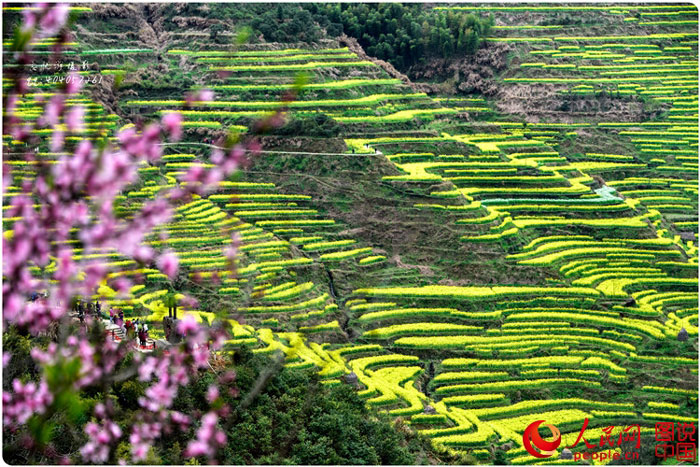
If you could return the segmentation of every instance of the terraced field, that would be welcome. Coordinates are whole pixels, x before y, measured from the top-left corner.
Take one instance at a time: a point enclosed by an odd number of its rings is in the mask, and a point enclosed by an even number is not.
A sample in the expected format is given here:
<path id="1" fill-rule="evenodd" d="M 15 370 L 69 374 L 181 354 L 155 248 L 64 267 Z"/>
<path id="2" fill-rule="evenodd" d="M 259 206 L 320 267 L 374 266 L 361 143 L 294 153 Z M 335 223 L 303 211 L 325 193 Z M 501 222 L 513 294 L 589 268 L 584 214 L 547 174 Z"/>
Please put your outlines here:
<path id="1" fill-rule="evenodd" d="M 534 420 L 546 420 L 561 429 L 564 444 L 573 444 L 585 419 L 589 420 L 586 437 L 596 441 L 608 426 L 640 425 L 644 440 L 652 440 L 656 421 L 697 421 L 698 251 L 698 79 L 697 9 L 690 5 L 596 6 L 443 6 L 492 13 L 496 22 L 490 42 L 510 44 L 511 65 L 498 79 L 505 96 L 540 93 L 569 102 L 604 97 L 647 110 L 645 119 L 612 118 L 573 109 L 529 116 L 505 110 L 498 97 L 475 94 L 459 97 L 423 93 L 337 42 L 326 47 L 215 47 L 174 37 L 162 53 L 123 42 L 119 49 L 88 49 L 77 40 L 70 50 L 79 62 L 88 57 L 100 67 L 84 73 L 108 78 L 150 66 L 155 56 L 198 77 L 192 89 L 213 89 L 215 101 L 194 103 L 184 112 L 186 137 L 183 143 L 166 145 L 162 162 L 139 169 L 140 181 L 122 197 L 121 213 L 127 217 L 160 192 L 177 185 L 185 168 L 210 165 L 208 145 L 195 142 L 208 132 L 237 127 L 243 132 L 252 119 L 270 114 L 301 71 L 309 80 L 297 99 L 287 103 L 289 118 L 330 117 L 339 124 L 344 151 L 311 151 L 307 159 L 381 166 L 389 173 L 331 172 L 324 183 L 342 180 L 351 187 L 355 178 L 394 194 L 385 227 L 389 231 L 393 222 L 430 222 L 434 243 L 408 245 L 406 249 L 435 248 L 434 263 L 403 265 L 393 243 L 372 243 L 340 212 L 354 207 L 305 189 L 304 169 L 275 174 L 269 167 L 288 150 L 265 151 L 242 178 L 221 182 L 218 192 L 178 207 L 176 218 L 147 240 L 152 247 L 174 249 L 184 272 L 180 283 L 201 300 L 199 310 L 181 304 L 180 312 L 206 322 L 223 313 L 234 329 L 227 350 L 243 346 L 264 354 L 284 353 L 289 367 L 316 367 L 326 385 L 342 384 L 356 376 L 359 393 L 371 407 L 401 418 L 439 445 L 472 453 L 480 462 L 494 463 L 495 447 L 513 443 L 504 454 L 508 464 L 563 463 L 556 455 L 544 460 L 531 457 L 522 446 L 522 431 Z M 107 250 L 99 255 L 121 275 L 145 278 L 124 300 L 105 284 L 97 291 L 107 305 L 151 322 L 156 336 L 166 312 L 167 277 L 155 269 L 138 269 L 134 261 Z M 86 94 L 67 103 L 87 108 L 87 126 L 67 140 L 111 138 L 129 123 Z M 166 95 L 144 94 L 118 102 L 120 116 L 151 118 L 184 107 L 181 91 Z M 439 261 L 463 257 L 484 258 L 514 272 L 512 281 L 485 281 L 482 275 L 447 277 Z M 36 118 L 43 99 L 50 98 L 52 84 L 41 84 L 17 103 L 24 119 Z M 553 24 L 564 9 L 595 9 L 600 26 Z M 15 189 L 31 179 L 35 167 L 6 153 Z M 62 154 L 49 151 L 37 152 L 37 166 L 54 163 Z M 235 275 L 221 250 L 236 244 Z M 3 217 L 5 236 L 11 236 L 14 218 Z M 53 263 L 36 274 L 51 274 Z M 691 338 L 678 341 L 682 328 Z"/>

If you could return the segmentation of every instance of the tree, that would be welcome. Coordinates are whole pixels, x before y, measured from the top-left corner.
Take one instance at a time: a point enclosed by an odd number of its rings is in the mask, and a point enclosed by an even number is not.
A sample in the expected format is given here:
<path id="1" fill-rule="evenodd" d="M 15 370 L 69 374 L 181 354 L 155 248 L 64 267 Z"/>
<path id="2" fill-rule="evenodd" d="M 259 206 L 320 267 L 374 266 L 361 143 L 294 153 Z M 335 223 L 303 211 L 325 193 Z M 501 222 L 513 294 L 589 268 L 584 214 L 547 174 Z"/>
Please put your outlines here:
<path id="1" fill-rule="evenodd" d="M 479 38 L 476 32 L 472 30 L 467 30 L 466 37 L 465 47 L 465 51 L 467 54 L 471 54 L 475 53 L 478 47 Z"/>
<path id="2" fill-rule="evenodd" d="M 210 32 L 210 40 L 214 42 L 219 43 L 220 39 L 220 33 L 224 32 L 226 30 L 225 26 L 221 23 L 215 23 L 209 28 Z"/>

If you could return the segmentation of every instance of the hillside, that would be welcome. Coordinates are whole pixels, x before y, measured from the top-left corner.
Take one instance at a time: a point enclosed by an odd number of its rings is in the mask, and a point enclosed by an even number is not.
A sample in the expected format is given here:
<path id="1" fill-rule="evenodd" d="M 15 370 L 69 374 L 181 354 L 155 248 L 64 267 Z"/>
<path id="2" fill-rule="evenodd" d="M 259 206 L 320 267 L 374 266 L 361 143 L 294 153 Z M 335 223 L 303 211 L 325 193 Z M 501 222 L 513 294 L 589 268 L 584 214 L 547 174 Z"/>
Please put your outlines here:
<path id="1" fill-rule="evenodd" d="M 165 144 L 163 160 L 139 168 L 139 180 L 120 196 L 119 213 L 127 217 L 170 187 L 192 166 L 212 167 L 210 144 L 232 131 L 247 135 L 251 124 L 280 106 L 282 94 L 304 75 L 300 94 L 287 103 L 286 123 L 261 137 L 262 149 L 236 177 L 221 182 L 216 193 L 179 206 L 173 221 L 156 227 L 146 241 L 157 249 L 173 248 L 180 263 L 179 288 L 200 300 L 196 308 L 183 303 L 178 311 L 204 323 L 221 316 L 234 330 L 224 349 L 234 353 L 244 347 L 259 355 L 283 354 L 288 369 L 312 369 L 329 388 L 357 379 L 357 393 L 372 411 L 386 413 L 455 455 L 469 454 L 481 463 L 532 464 L 566 463 L 560 449 L 575 442 L 587 418 L 586 438 L 596 443 L 610 426 L 641 425 L 642 448 L 621 447 L 626 452 L 639 452 L 644 462 L 654 461 L 654 426 L 660 421 L 697 423 L 698 369 L 698 73 L 697 8 L 682 4 L 420 5 L 425 14 L 471 15 L 494 22 L 474 54 L 454 53 L 394 64 L 373 38 L 354 37 L 341 21 L 318 22 L 326 13 L 289 5 L 278 15 L 312 22 L 294 42 L 273 41 L 255 28 L 256 7 L 231 5 L 93 4 L 79 14 L 69 51 L 99 83 L 87 85 L 77 100 L 88 108 L 86 130 L 69 138 L 113 138 L 117 131 L 181 109 L 185 134 L 181 142 Z M 111 282 L 98 289 L 106 306 L 150 322 L 153 338 L 163 338 L 164 299 L 172 285 L 165 274 L 114 252 L 103 252 L 104 262 L 117 270 L 109 279 L 138 274 L 145 280 L 125 298 L 115 298 Z M 523 430 L 536 419 L 557 425 L 563 444 L 549 459 L 534 458 L 523 447 Z M 30 171 L 25 162 L 6 154 L 15 186 L 5 194 L 6 205 Z M 29 117 L 40 107 L 34 96 L 55 86 L 42 82 L 17 104 Z M 185 106 L 184 93 L 212 89 L 216 99 Z M 221 249 L 237 243 L 235 274 Z M 37 155 L 43 160 L 56 160 L 45 141 Z M 253 26 L 253 35 L 236 44 L 245 25 Z M 3 216 L 4 232 L 18 219 Z M 55 259 L 42 273 L 55 272 Z"/>

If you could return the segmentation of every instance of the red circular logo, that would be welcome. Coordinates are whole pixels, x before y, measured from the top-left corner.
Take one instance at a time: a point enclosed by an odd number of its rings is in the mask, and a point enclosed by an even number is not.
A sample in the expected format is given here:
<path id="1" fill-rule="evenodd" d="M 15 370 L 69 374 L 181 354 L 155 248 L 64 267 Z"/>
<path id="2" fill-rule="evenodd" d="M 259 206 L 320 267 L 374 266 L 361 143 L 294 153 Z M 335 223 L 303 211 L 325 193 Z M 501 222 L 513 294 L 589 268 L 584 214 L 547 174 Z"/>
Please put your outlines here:
<path id="1" fill-rule="evenodd" d="M 533 456 L 539 458 L 546 458 L 552 456 L 561 442 L 561 435 L 559 429 L 553 425 L 549 424 L 544 425 L 549 428 L 553 437 L 553 441 L 548 441 L 542 438 L 538 432 L 538 428 L 545 420 L 539 420 L 530 424 L 525 430 L 523 434 L 523 444 L 525 449 Z M 541 451 L 541 452 L 536 451 L 535 447 Z"/>

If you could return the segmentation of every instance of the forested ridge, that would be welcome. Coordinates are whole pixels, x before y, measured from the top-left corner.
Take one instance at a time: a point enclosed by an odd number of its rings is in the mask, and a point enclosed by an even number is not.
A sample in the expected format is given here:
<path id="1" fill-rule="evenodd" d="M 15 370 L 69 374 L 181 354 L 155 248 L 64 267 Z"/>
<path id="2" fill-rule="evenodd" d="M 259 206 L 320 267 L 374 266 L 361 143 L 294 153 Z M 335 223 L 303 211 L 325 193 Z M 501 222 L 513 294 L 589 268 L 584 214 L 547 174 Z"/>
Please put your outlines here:
<path id="1" fill-rule="evenodd" d="M 478 48 L 484 37 L 488 36 L 493 22 L 493 16 L 450 11 L 435 11 L 423 4 L 381 3 L 358 4 L 346 3 L 332 3 L 324 4 L 311 3 L 307 4 L 278 4 L 272 7 L 257 5 L 246 5 L 238 9 L 226 8 L 222 5 L 212 5 L 210 17 L 243 21 L 252 27 L 253 37 L 261 36 L 265 41 L 287 43 L 300 41 L 315 42 L 325 38 L 333 39 L 343 34 L 356 38 L 369 55 L 390 62 L 399 69 L 403 69 L 432 57 L 448 58 L 458 56 L 462 57 L 472 55 Z M 219 26 L 213 30 L 218 31 L 224 29 Z"/>

